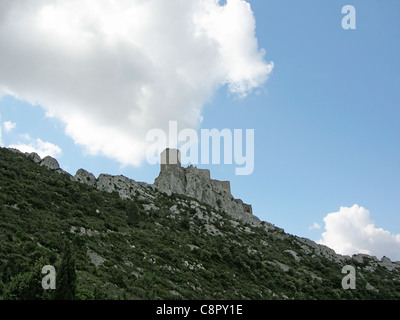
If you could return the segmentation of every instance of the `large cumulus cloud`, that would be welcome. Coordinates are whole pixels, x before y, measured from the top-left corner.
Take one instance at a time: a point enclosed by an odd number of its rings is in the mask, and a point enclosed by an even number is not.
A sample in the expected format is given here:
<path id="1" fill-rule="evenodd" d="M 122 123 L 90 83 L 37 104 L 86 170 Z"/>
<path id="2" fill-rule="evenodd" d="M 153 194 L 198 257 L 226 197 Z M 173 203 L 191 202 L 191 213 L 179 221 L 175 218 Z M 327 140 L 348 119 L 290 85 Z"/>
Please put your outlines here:
<path id="1" fill-rule="evenodd" d="M 180 128 L 197 128 L 202 119 L 202 107 L 219 87 L 226 85 L 233 94 L 243 97 L 264 82 L 272 70 L 274 64 L 266 62 L 264 49 L 259 49 L 255 33 L 255 19 L 249 3 L 242 0 L 228 0 L 224 6 L 216 0 L 38 0 L 33 1 L 25 0 L 14 1 L 2 0 L 0 6 L 0 91 L 42 106 L 49 116 L 56 117 L 65 123 L 66 133 L 91 154 L 102 154 L 115 159 L 126 165 L 138 165 L 144 160 L 146 147 L 145 137 L 148 130 L 158 128 L 167 131 L 169 120 L 177 120 Z"/>
<path id="2" fill-rule="evenodd" d="M 374 221 L 370 217 L 370 212 L 362 206 L 356 204 L 351 207 L 341 207 L 339 211 L 330 213 L 324 217 L 325 226 L 325 230 L 319 243 L 329 246 L 339 254 L 350 255 L 359 253 L 363 253 L 376 256 L 380 258 L 385 255 L 393 260 L 400 260 L 400 234 L 392 234 L 388 231 L 376 226 Z"/>

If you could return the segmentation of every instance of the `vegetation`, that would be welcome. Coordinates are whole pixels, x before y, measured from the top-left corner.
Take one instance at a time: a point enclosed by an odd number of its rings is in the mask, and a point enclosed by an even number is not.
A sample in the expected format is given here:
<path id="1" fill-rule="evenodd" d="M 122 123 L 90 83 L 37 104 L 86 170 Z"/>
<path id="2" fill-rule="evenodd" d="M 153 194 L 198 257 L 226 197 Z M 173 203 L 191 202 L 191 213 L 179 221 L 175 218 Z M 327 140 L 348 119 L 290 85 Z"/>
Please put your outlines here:
<path id="1" fill-rule="evenodd" d="M 169 196 L 154 190 L 153 210 L 145 210 L 146 201 L 139 199 L 121 199 L 117 193 L 107 193 L 71 180 L 69 175 L 56 172 L 40 166 L 24 155 L 0 148 L 0 299 L 224 299 L 400 299 L 400 269 L 391 271 L 378 265 L 372 272 L 366 265 L 353 263 L 357 270 L 357 289 L 345 290 L 341 287 L 342 265 L 304 251 L 294 237 L 276 229 L 268 232 L 263 228 L 257 228 L 233 221 L 231 217 L 191 198 L 178 195 Z M 55 290 L 44 290 L 41 285 L 43 275 L 40 270 L 46 265 L 53 265 L 57 272 Z M 197 203 L 203 215 L 197 215 L 192 203 Z M 285 250 L 293 250 L 301 260 L 296 259 Z M 175 205 L 180 213 L 174 213 L 169 209 Z M 210 225 L 218 232 L 210 232 Z"/>

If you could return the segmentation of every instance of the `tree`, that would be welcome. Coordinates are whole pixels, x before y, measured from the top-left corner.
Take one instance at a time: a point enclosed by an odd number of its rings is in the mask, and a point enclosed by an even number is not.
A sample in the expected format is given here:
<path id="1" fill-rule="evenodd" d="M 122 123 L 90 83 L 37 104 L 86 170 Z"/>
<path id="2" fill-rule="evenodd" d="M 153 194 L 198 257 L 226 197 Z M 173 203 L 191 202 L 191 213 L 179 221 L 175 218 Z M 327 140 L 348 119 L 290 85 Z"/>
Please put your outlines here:
<path id="1" fill-rule="evenodd" d="M 185 217 L 182 221 L 181 219 L 180 226 L 185 230 L 190 230 L 190 222 L 189 218 Z"/>
<path id="2" fill-rule="evenodd" d="M 140 217 L 139 213 L 139 209 L 136 203 L 134 202 L 130 202 L 126 210 L 127 216 L 127 221 L 128 225 L 135 226 L 137 226 L 139 222 Z"/>
<path id="3" fill-rule="evenodd" d="M 37 300 L 44 299 L 47 297 L 44 293 L 41 283 L 42 279 L 41 269 L 46 263 L 41 257 L 34 265 L 29 271 L 20 273 L 12 277 L 10 281 L 4 285 L 3 292 L 3 298 L 6 300 Z"/>
<path id="4" fill-rule="evenodd" d="M 65 245 L 63 254 L 61 264 L 57 273 L 57 280 L 55 294 L 54 298 L 57 300 L 74 300 L 76 297 L 76 281 L 75 260 L 75 256 L 72 249 L 72 246 L 67 242 Z"/>

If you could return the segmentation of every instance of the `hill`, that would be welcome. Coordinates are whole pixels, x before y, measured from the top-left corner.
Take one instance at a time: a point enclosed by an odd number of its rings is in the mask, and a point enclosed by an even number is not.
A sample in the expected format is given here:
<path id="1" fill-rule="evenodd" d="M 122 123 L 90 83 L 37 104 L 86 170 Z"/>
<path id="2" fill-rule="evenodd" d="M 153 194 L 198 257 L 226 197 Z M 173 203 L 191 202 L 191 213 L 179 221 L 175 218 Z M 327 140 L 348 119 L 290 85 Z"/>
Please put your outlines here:
<path id="1" fill-rule="evenodd" d="M 171 171 L 165 170 L 165 178 L 158 177 L 158 186 L 134 181 L 122 176 L 101 175 L 97 178 L 81 168 L 74 177 L 60 169 L 56 160 L 49 157 L 41 159 L 35 154 L 24 154 L 15 150 L 0 148 L 0 299 L 263 299 L 400 299 L 400 263 L 365 255 L 342 256 L 329 249 L 310 240 L 285 233 L 283 229 L 262 221 L 252 214 L 249 206 L 230 196 L 226 187 L 218 189 L 219 183 L 209 187 L 202 184 L 204 192 L 212 192 L 216 201 L 208 203 L 197 194 L 188 195 L 187 191 L 199 189 L 183 189 L 181 193 L 165 189 L 171 178 Z M 57 273 L 55 290 L 43 290 L 41 268 L 46 265 L 53 265 Z M 342 268 L 346 265 L 354 266 L 356 273 L 356 288 L 345 290 L 342 286 Z M 233 202 L 244 209 L 242 218 L 237 210 L 229 212 Z"/>

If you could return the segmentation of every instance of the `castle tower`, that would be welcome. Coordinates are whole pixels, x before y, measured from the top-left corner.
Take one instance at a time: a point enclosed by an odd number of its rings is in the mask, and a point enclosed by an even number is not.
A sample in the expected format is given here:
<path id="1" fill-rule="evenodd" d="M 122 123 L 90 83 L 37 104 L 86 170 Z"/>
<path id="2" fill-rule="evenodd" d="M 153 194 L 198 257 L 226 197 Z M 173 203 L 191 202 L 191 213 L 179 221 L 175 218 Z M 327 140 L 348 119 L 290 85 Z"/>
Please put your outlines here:
<path id="1" fill-rule="evenodd" d="M 168 148 L 161 153 L 160 158 L 161 156 L 160 166 L 160 170 L 162 171 L 168 168 L 168 166 L 174 166 L 181 167 L 181 158 L 180 151 L 176 149 L 172 149 Z"/>

